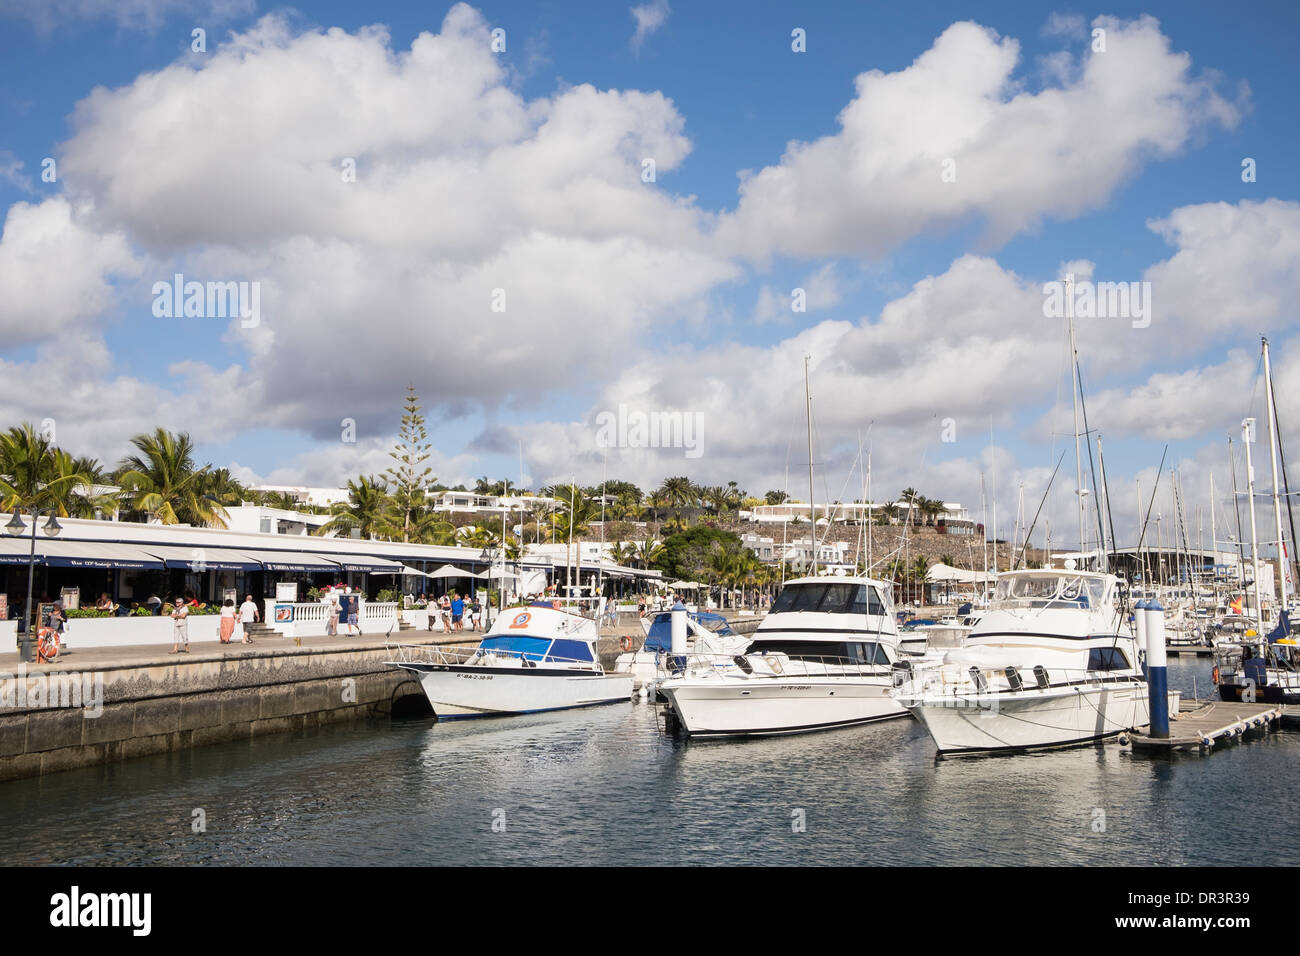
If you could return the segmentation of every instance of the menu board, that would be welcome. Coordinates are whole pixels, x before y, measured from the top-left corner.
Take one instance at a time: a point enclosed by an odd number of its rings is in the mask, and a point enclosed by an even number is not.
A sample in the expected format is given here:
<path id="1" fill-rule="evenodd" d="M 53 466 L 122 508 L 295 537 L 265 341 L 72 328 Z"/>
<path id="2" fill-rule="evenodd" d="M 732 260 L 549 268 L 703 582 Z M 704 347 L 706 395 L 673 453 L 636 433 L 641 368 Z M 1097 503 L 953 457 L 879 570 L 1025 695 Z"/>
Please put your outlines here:
<path id="1" fill-rule="evenodd" d="M 297 582 L 277 582 L 275 588 L 275 599 L 278 601 L 296 602 L 298 597 L 298 586 Z"/>
<path id="2" fill-rule="evenodd" d="M 80 591 L 79 587 L 66 587 L 61 589 L 61 601 L 64 611 L 79 609 L 79 597 Z"/>

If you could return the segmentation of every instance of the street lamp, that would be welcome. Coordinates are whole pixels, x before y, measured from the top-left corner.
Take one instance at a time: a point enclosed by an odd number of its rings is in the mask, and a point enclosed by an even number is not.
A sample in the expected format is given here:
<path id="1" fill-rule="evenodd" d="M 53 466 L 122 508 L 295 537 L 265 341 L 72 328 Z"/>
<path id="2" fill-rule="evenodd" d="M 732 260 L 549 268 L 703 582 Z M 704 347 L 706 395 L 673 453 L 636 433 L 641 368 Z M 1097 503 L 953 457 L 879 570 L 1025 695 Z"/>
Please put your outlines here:
<path id="1" fill-rule="evenodd" d="M 34 576 L 36 529 L 41 510 L 34 507 L 31 511 L 32 522 L 31 529 L 31 548 L 29 556 L 29 574 L 26 603 L 24 607 L 25 618 L 20 657 L 24 663 L 32 663 L 32 599 Z M 19 510 L 16 508 L 10 520 L 5 526 L 5 531 L 12 537 L 18 537 L 26 531 L 26 525 Z M 42 531 L 48 538 L 56 536 L 63 530 L 52 509 Z"/>
<path id="2" fill-rule="evenodd" d="M 490 544 L 484 547 L 479 558 L 489 566 L 489 588 L 488 597 L 485 603 L 485 631 L 490 628 L 492 619 L 492 605 L 490 597 L 491 570 L 498 554 L 502 549 L 495 545 Z M 503 580 L 498 580 L 498 589 L 502 586 Z"/>

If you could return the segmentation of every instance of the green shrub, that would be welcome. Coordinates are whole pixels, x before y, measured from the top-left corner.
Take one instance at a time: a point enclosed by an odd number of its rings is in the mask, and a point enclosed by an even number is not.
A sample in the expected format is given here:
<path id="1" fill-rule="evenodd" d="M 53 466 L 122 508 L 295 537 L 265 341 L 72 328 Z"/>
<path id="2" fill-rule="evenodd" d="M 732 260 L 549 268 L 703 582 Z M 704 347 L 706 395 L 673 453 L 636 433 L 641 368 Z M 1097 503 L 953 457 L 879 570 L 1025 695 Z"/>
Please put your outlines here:
<path id="1" fill-rule="evenodd" d="M 94 608 L 81 608 L 79 609 L 68 609 L 64 611 L 65 617 L 69 620 L 75 619 L 96 618 L 106 618 L 112 616 L 110 611 L 102 610 L 98 610 Z"/>

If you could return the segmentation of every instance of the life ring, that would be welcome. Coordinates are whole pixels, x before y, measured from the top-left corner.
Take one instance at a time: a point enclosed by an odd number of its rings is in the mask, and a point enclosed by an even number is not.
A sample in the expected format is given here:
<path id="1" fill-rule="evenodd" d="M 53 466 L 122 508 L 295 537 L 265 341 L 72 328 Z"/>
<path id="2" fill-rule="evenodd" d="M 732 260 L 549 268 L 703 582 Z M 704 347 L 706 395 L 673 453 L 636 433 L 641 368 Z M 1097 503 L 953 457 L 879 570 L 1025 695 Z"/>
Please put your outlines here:
<path id="1" fill-rule="evenodd" d="M 630 652 L 633 647 L 633 641 L 630 635 L 624 635 L 621 639 L 620 645 L 622 650 L 625 652 Z"/>
<path id="2" fill-rule="evenodd" d="M 37 661 L 41 663 L 52 661 L 59 655 L 60 641 L 58 632 L 52 628 L 43 627 L 38 630 L 37 653 Z"/>
<path id="3" fill-rule="evenodd" d="M 1212 670 L 1212 679 L 1213 683 L 1217 686 L 1220 680 L 1220 674 L 1219 667 L 1215 665 Z"/>

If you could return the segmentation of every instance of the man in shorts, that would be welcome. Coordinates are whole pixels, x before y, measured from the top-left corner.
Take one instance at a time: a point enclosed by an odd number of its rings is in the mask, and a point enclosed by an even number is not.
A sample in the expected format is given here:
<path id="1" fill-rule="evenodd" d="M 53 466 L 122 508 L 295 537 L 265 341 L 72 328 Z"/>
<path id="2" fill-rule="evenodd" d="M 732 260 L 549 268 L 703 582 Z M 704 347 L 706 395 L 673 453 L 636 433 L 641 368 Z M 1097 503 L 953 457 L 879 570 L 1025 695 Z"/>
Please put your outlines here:
<path id="1" fill-rule="evenodd" d="M 457 593 L 455 593 L 451 602 L 451 610 L 453 626 L 456 631 L 462 631 L 465 603 L 462 597 Z"/>

